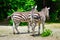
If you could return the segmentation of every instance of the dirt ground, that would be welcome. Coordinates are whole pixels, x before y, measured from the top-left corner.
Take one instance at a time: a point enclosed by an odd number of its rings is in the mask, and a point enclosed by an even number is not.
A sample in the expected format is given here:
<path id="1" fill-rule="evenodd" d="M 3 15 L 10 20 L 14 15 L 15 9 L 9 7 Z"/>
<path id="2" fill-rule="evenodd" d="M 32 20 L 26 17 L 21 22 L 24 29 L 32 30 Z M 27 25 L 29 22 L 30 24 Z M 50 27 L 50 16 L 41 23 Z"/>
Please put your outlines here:
<path id="1" fill-rule="evenodd" d="M 20 25 L 18 28 L 20 32 L 20 34 L 14 34 L 16 35 L 12 34 L 12 26 L 0 26 L 0 40 L 60 40 L 60 23 L 51 23 L 49 24 L 45 24 L 45 28 L 48 29 L 52 30 L 52 35 L 51 35 L 47 37 L 36 36 L 34 37 L 30 35 L 33 33 L 27 33 L 27 26 L 20 27 Z M 35 30 L 36 30 L 37 33 L 37 26 Z"/>

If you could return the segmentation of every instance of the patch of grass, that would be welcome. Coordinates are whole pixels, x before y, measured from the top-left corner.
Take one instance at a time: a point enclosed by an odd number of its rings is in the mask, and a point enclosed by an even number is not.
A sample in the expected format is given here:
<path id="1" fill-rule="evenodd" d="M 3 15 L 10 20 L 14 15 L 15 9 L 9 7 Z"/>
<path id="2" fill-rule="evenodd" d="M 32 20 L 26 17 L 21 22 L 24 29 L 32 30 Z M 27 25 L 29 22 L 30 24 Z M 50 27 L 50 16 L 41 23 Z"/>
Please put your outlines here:
<path id="1" fill-rule="evenodd" d="M 50 35 L 51 35 L 52 31 L 49 29 L 45 29 L 43 33 L 41 35 L 42 37 L 46 37 Z"/>

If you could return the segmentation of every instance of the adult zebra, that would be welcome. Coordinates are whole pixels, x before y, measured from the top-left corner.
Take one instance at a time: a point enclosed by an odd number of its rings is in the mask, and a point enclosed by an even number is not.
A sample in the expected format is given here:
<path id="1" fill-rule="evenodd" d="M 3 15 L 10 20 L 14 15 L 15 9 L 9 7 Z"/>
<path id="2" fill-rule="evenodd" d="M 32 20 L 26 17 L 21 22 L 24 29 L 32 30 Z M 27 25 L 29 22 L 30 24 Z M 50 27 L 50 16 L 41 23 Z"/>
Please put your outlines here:
<path id="1" fill-rule="evenodd" d="M 20 22 L 28 22 L 28 31 L 29 33 L 29 28 L 32 22 L 31 23 L 33 13 L 34 13 L 37 7 L 36 5 L 35 7 L 33 7 L 31 11 L 25 12 L 15 12 L 10 16 L 8 16 L 8 18 L 12 17 L 11 18 L 13 22 L 13 34 L 15 34 L 15 29 L 17 32 L 18 35 L 20 33 L 18 29 L 16 28 L 19 26 Z"/>
<path id="2" fill-rule="evenodd" d="M 32 19 L 32 24 L 33 36 L 35 32 L 35 30 L 34 32 L 37 22 L 38 24 L 38 35 L 41 34 L 45 31 L 44 30 L 44 25 L 47 17 L 48 19 L 49 17 L 49 11 L 50 7 L 46 8 L 48 7 L 46 7 L 41 10 L 41 11 L 34 13 L 32 18 L 33 20 Z M 40 27 L 41 29 L 41 33 L 40 32 Z"/>

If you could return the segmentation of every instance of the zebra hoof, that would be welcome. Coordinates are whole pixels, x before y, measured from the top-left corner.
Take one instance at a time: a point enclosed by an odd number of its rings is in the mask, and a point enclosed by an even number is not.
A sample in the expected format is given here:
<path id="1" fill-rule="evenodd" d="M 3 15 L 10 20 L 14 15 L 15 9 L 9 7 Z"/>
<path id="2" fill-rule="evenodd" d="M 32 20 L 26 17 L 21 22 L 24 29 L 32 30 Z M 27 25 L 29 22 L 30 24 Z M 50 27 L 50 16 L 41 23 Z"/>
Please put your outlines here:
<path id="1" fill-rule="evenodd" d="M 17 34 L 15 32 L 12 34 Z"/>
<path id="2" fill-rule="evenodd" d="M 27 32 L 30 33 L 30 31 Z"/>
<path id="3" fill-rule="evenodd" d="M 19 34 L 20 34 L 20 32 L 16 33 Z"/>
<path id="4" fill-rule="evenodd" d="M 31 36 L 35 36 L 33 33 Z"/>

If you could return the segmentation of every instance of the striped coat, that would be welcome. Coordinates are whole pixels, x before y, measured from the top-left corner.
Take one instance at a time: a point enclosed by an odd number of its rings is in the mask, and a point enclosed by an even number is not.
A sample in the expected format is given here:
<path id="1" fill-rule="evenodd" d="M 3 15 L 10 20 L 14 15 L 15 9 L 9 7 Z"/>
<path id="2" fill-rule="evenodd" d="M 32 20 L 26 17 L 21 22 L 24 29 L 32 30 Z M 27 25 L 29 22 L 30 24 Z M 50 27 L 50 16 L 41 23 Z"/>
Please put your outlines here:
<path id="1" fill-rule="evenodd" d="M 29 31 L 29 26 L 31 25 L 32 15 L 33 14 L 34 14 L 36 10 L 35 6 L 31 11 L 25 12 L 15 12 L 10 16 L 8 16 L 8 18 L 11 17 L 11 18 L 13 22 L 13 32 L 15 35 L 15 30 L 16 30 L 18 34 L 19 32 L 19 31 L 17 27 L 19 26 L 20 22 L 28 22 L 28 33 Z"/>

